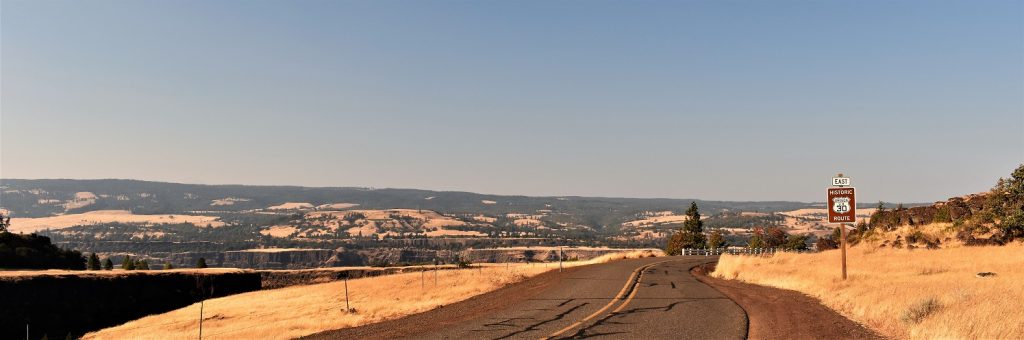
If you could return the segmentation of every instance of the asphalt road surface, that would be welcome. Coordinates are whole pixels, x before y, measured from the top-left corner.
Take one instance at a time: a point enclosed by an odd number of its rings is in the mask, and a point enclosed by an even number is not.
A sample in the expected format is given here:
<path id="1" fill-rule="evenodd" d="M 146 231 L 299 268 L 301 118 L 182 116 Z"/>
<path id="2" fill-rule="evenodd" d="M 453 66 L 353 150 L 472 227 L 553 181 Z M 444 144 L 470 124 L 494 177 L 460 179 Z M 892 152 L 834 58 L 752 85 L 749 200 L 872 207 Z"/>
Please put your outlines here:
<path id="1" fill-rule="evenodd" d="M 606 264 L 577 267 L 543 274 L 523 282 L 444 307 L 398 319 L 360 327 L 324 332 L 310 337 L 323 339 L 382 338 L 452 339 L 532 339 L 594 337 L 626 339 L 744 339 L 747 334 L 747 318 L 743 309 L 718 291 L 699 281 L 691 274 L 690 269 L 701 264 L 716 261 L 715 257 L 692 256 L 684 257 L 677 256 L 614 261 Z"/>

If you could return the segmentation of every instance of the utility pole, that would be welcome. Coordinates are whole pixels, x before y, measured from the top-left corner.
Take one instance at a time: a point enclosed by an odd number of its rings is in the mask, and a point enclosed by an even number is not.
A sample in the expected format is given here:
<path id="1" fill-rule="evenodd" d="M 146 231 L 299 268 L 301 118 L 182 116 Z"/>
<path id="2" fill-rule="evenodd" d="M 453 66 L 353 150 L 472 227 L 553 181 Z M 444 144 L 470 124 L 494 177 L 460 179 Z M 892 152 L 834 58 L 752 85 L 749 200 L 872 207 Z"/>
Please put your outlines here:
<path id="1" fill-rule="evenodd" d="M 199 327 L 199 339 L 201 340 L 202 338 L 203 317 L 203 312 L 205 297 L 200 303 L 200 308 Z"/>
<path id="2" fill-rule="evenodd" d="M 558 247 L 559 255 L 559 272 L 562 272 L 563 267 L 562 260 L 563 255 L 562 250 L 562 246 L 560 246 Z"/>
<path id="3" fill-rule="evenodd" d="M 349 302 L 349 295 L 347 282 L 348 280 L 348 273 L 346 273 L 344 277 L 345 300 L 346 304 L 346 312 L 350 312 L 351 310 Z"/>

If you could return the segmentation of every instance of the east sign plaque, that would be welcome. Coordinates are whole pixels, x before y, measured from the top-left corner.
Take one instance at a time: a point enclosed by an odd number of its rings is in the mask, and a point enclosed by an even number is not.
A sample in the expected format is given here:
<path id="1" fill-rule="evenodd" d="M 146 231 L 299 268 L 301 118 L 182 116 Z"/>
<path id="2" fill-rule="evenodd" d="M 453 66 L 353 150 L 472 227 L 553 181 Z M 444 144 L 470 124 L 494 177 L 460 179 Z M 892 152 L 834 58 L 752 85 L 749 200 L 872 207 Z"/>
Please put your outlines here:
<path id="1" fill-rule="evenodd" d="M 855 188 L 851 187 L 833 187 L 828 189 L 826 205 L 828 206 L 828 223 L 855 223 L 856 219 L 856 211 Z"/>

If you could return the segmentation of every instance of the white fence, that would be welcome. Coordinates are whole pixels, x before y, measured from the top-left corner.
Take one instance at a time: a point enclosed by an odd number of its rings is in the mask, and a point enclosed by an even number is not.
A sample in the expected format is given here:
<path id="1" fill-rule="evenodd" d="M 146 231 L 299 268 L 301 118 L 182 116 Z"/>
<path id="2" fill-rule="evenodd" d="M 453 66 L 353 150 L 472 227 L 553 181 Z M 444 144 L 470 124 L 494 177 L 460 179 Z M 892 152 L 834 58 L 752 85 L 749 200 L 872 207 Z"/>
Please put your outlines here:
<path id="1" fill-rule="evenodd" d="M 803 253 L 814 252 L 809 250 L 789 250 L 781 248 L 719 248 L 707 249 L 685 248 L 681 250 L 679 255 L 684 256 L 715 256 L 724 254 L 739 255 L 769 255 L 782 252 L 799 253 Z"/>

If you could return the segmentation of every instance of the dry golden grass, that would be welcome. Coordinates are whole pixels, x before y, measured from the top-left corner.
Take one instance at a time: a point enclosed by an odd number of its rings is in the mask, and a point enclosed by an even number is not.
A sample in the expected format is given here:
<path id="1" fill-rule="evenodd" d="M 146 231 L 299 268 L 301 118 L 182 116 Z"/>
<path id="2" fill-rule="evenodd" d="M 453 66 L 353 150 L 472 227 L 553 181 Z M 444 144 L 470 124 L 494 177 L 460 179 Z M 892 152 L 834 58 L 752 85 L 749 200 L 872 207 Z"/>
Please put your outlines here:
<path id="1" fill-rule="evenodd" d="M 203 337 L 210 339 L 289 339 L 322 331 L 356 326 L 392 319 L 454 303 L 557 268 L 557 262 L 531 264 L 490 265 L 479 268 L 436 271 L 438 284 L 434 285 L 434 271 L 399 274 L 348 281 L 350 303 L 355 312 L 345 312 L 344 282 L 335 282 L 245 293 L 204 301 Z M 86 334 L 84 339 L 183 339 L 198 336 L 199 303 L 173 311 L 146 317 L 117 326 Z M 605 255 L 588 261 L 566 262 L 565 266 L 575 266 L 606 262 L 617 259 L 661 255 L 656 251 L 645 250 Z"/>
<path id="2" fill-rule="evenodd" d="M 468 231 L 445 229 L 441 229 L 437 230 L 424 232 L 427 237 L 459 236 L 480 237 L 486 237 L 487 234 L 477 231 Z"/>
<path id="3" fill-rule="evenodd" d="M 289 236 L 298 231 L 298 228 L 291 226 L 276 225 L 259 231 L 263 235 L 268 235 L 274 237 L 284 238 Z"/>
<path id="4" fill-rule="evenodd" d="M 210 216 L 173 214 L 153 215 L 137 215 L 125 210 L 98 210 L 84 213 L 35 218 L 12 218 L 10 231 L 17 233 L 29 233 L 47 229 L 60 229 L 80 225 L 88 225 L 117 222 L 124 223 L 153 224 L 188 223 L 201 227 L 207 226 L 218 227 L 226 225 L 218 217 Z"/>
<path id="5" fill-rule="evenodd" d="M 830 251 L 814 254 L 779 253 L 772 257 L 723 256 L 713 276 L 799 291 L 814 296 L 833 309 L 888 336 L 897 338 L 1024 339 L 1024 309 L 1020 306 L 1024 295 L 1024 244 L 1018 243 L 1000 247 L 966 247 L 932 250 L 909 250 L 859 247 L 848 250 L 849 280 L 840 280 L 840 251 Z M 983 278 L 975 277 L 978 272 L 996 272 L 996 276 Z"/>
<path id="6" fill-rule="evenodd" d="M 280 205 L 272 206 L 268 207 L 267 210 L 293 210 L 308 209 L 312 209 L 313 205 L 309 203 L 303 202 L 287 202 Z"/>
<path id="7" fill-rule="evenodd" d="M 359 204 L 351 203 L 334 203 L 330 204 L 325 204 L 318 206 L 317 205 L 317 209 L 326 210 L 331 209 L 338 210 L 342 210 L 352 208 L 358 206 L 359 206 Z"/>
<path id="8" fill-rule="evenodd" d="M 920 247 L 925 247 L 928 241 L 939 244 L 941 248 L 959 247 L 963 246 L 963 242 L 956 237 L 957 230 L 952 223 L 934 223 L 930 224 L 915 226 L 904 225 L 890 231 L 878 232 L 874 232 L 865 236 L 860 242 L 872 248 L 883 246 L 883 245 L 890 246 L 898 239 L 905 245 L 911 244 Z M 915 235 L 915 242 L 908 242 L 908 236 Z"/>
<path id="9" fill-rule="evenodd" d="M 543 225 L 543 222 L 541 220 L 533 218 L 519 218 L 521 219 L 516 219 L 512 222 L 518 226 L 536 226 Z"/>
<path id="10" fill-rule="evenodd" d="M 658 215 L 639 220 L 629 221 L 622 224 L 623 226 L 632 227 L 637 227 L 645 225 L 684 222 L 689 218 L 685 215 Z"/>

